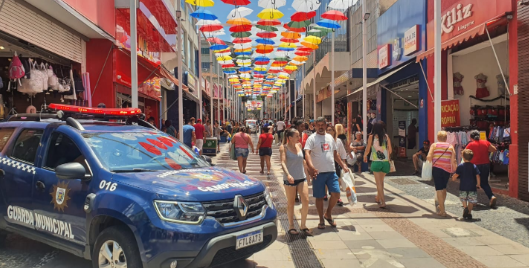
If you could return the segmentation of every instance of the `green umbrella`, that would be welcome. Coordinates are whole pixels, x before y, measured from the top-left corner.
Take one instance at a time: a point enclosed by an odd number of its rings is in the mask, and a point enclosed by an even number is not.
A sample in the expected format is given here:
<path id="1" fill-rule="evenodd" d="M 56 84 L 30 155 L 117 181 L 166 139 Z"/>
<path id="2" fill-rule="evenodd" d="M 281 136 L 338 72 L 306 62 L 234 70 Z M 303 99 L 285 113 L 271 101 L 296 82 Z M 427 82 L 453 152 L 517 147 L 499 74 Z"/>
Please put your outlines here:
<path id="1" fill-rule="evenodd" d="M 274 58 L 273 59 L 273 60 L 278 61 L 288 61 L 290 60 L 286 57 L 276 57 Z"/>
<path id="2" fill-rule="evenodd" d="M 287 24 L 290 28 L 303 28 L 311 24 L 311 22 L 310 20 L 307 20 L 303 21 L 292 21 Z"/>
<path id="3" fill-rule="evenodd" d="M 241 38 L 248 37 L 252 35 L 251 32 L 235 32 L 231 33 L 231 36 L 237 38 Z"/>
<path id="4" fill-rule="evenodd" d="M 273 32 L 278 31 L 278 28 L 271 26 L 257 25 L 255 26 L 259 29 L 265 30 L 263 31 Z"/>
<path id="5" fill-rule="evenodd" d="M 319 38 L 327 36 L 328 34 L 327 32 L 313 29 L 314 30 L 311 30 L 307 32 L 307 36 L 312 36 L 321 37 Z"/>
<path id="6" fill-rule="evenodd" d="M 236 58 L 242 60 L 251 59 L 251 57 L 250 56 L 240 55 L 241 56 L 237 56 Z"/>
<path id="7" fill-rule="evenodd" d="M 328 33 L 332 32 L 332 29 L 324 27 L 318 26 L 314 26 L 312 29 L 318 30 L 322 32 Z"/>

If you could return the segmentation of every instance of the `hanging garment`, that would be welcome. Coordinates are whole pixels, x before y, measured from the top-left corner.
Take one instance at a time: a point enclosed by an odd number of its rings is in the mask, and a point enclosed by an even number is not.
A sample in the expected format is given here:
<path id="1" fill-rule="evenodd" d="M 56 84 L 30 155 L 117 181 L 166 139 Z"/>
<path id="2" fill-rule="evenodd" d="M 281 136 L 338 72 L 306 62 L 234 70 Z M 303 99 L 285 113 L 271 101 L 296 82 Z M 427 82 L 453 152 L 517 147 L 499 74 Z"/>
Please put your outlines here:
<path id="1" fill-rule="evenodd" d="M 475 77 L 477 85 L 476 96 L 476 98 L 480 98 L 478 99 L 484 98 L 490 96 L 490 94 L 486 85 L 487 80 L 487 76 L 481 73 L 475 76 Z"/>
<path id="2" fill-rule="evenodd" d="M 464 95 L 464 90 L 462 86 L 462 82 L 464 77 L 461 73 L 457 72 L 453 74 L 453 85 L 454 95 Z"/>
<path id="3" fill-rule="evenodd" d="M 504 153 L 503 162 L 504 165 L 508 165 L 509 163 L 509 150 L 505 149 L 503 153 Z"/>

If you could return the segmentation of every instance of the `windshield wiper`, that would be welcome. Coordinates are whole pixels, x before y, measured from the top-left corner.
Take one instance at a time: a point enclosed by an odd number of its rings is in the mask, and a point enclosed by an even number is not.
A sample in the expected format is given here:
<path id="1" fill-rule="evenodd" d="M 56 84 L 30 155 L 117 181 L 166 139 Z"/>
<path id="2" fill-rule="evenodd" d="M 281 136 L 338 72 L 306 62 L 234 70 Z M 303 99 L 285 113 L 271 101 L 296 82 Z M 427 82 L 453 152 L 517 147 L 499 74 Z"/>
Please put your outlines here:
<path id="1" fill-rule="evenodd" d="M 140 168 L 135 168 L 131 169 L 125 169 L 121 170 L 117 169 L 118 170 L 111 170 L 111 172 L 119 173 L 136 172 L 150 172 L 159 171 L 157 170 L 146 169 Z"/>

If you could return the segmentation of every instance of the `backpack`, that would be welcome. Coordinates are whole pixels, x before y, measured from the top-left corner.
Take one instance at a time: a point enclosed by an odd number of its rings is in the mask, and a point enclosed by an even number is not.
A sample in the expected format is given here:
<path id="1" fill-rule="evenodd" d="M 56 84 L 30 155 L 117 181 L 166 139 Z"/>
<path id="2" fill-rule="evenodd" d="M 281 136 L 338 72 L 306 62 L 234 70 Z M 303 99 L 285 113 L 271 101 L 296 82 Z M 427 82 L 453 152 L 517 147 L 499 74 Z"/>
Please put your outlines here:
<path id="1" fill-rule="evenodd" d="M 25 75 L 25 71 L 23 66 L 22 63 L 17 55 L 16 51 L 15 54 L 11 61 L 9 68 L 9 77 L 11 80 L 15 80 L 23 78 Z"/>

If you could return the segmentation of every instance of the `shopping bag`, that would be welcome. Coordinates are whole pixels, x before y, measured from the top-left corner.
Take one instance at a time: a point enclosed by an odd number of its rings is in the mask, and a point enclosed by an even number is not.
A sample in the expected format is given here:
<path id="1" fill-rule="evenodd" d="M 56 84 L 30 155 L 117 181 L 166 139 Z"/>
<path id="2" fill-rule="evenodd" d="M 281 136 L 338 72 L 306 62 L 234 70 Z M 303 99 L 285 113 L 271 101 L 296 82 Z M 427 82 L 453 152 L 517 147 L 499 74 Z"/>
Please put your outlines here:
<path id="1" fill-rule="evenodd" d="M 347 156 L 346 161 L 347 159 L 347 164 L 351 166 L 354 166 L 358 160 L 356 154 L 354 152 L 350 152 Z"/>
<path id="2" fill-rule="evenodd" d="M 342 182 L 342 185 L 344 185 L 347 198 L 349 201 L 349 205 L 353 206 L 353 205 L 357 203 L 357 199 L 356 190 L 354 184 L 354 176 L 352 172 L 348 172 L 343 174 L 341 178 Z"/>
<path id="3" fill-rule="evenodd" d="M 395 172 L 396 172 L 396 170 L 395 165 L 393 160 L 391 160 L 389 161 L 390 167 L 390 173 Z"/>
<path id="4" fill-rule="evenodd" d="M 424 162 L 423 164 L 421 178 L 424 180 L 428 180 L 432 179 L 432 172 L 433 166 L 432 162 L 428 161 Z"/>
<path id="5" fill-rule="evenodd" d="M 236 160 L 235 153 L 235 144 L 233 143 L 231 143 L 230 148 L 231 148 L 230 153 L 230 159 L 235 160 Z"/>

